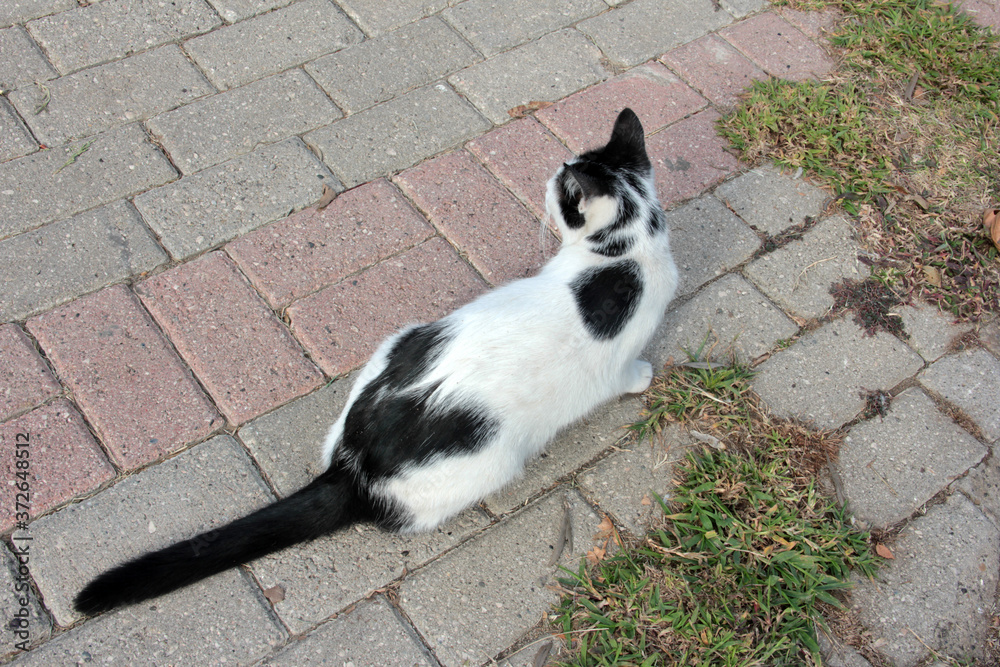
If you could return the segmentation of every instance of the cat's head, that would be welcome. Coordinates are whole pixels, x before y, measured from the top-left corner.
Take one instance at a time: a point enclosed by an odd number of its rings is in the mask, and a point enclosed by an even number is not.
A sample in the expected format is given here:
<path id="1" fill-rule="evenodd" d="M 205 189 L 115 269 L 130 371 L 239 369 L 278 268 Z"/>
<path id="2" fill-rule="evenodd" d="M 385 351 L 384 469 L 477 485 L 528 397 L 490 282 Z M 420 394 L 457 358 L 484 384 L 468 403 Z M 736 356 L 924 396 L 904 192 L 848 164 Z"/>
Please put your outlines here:
<path id="1" fill-rule="evenodd" d="M 644 130 L 636 114 L 626 107 L 618 116 L 610 139 L 605 146 L 586 152 L 562 165 L 548 184 L 546 199 L 547 210 L 557 224 L 565 245 L 587 241 L 595 251 L 614 256 L 623 254 L 635 239 L 636 231 L 628 229 L 652 215 L 654 227 L 662 217 L 654 189 L 652 166 L 646 152 Z"/>

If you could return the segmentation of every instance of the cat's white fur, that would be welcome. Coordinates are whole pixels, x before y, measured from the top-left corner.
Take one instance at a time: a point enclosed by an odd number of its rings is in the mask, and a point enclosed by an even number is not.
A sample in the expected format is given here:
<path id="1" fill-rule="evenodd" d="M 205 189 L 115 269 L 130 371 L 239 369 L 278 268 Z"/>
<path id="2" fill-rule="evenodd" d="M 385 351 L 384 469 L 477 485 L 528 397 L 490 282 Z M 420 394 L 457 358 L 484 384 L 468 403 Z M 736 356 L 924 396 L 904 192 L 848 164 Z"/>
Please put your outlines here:
<path id="1" fill-rule="evenodd" d="M 560 430 L 584 417 L 600 405 L 623 394 L 643 392 L 654 375 L 650 364 L 637 358 L 656 329 L 677 286 L 677 272 L 669 248 L 669 236 L 666 228 L 653 235 L 643 230 L 627 257 L 641 265 L 643 289 L 635 314 L 612 340 L 597 340 L 585 329 L 568 285 L 585 270 L 615 261 L 589 250 L 585 238 L 614 220 L 619 206 L 614 197 L 601 196 L 580 202 L 586 223 L 579 229 L 569 229 L 559 211 L 554 177 L 548 184 L 546 204 L 564 239 L 560 251 L 534 276 L 501 286 L 443 318 L 457 335 L 421 385 L 443 382 L 434 399 L 442 405 L 474 398 L 502 417 L 500 431 L 476 453 L 440 455 L 408 468 L 378 485 L 377 493 L 408 511 L 412 519 L 402 531 L 430 530 L 460 511 L 506 486 L 520 475 L 526 461 L 537 455 Z M 327 434 L 323 450 L 323 462 L 328 466 L 341 440 L 347 413 L 365 386 L 383 371 L 388 356 L 405 330 L 385 340 L 359 374 L 340 417 Z M 643 181 L 642 206 L 657 207 L 651 175 Z"/>

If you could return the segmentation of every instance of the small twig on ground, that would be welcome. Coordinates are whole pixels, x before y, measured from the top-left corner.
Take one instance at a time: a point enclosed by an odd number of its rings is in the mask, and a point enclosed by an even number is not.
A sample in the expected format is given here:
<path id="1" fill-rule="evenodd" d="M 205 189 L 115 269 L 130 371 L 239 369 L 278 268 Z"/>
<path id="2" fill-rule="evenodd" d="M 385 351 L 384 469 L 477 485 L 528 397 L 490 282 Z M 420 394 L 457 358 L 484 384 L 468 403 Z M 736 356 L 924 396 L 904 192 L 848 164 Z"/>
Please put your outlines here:
<path id="1" fill-rule="evenodd" d="M 41 90 L 43 97 L 42 101 L 37 105 L 34 111 L 35 115 L 38 115 L 47 108 L 50 101 L 50 91 L 45 85 L 38 81 L 35 81 L 35 85 Z"/>
<path id="2" fill-rule="evenodd" d="M 832 260 L 837 259 L 837 256 L 833 256 L 827 258 L 816 261 L 804 268 L 798 275 L 795 280 L 792 289 L 793 293 L 796 290 L 800 280 L 810 268 L 819 264 Z"/>
<path id="3" fill-rule="evenodd" d="M 80 156 L 88 150 L 95 141 L 91 140 L 75 151 L 68 160 L 53 173 L 53 175 L 57 175 L 59 173 L 65 168 L 76 162 L 79 156 Z"/>

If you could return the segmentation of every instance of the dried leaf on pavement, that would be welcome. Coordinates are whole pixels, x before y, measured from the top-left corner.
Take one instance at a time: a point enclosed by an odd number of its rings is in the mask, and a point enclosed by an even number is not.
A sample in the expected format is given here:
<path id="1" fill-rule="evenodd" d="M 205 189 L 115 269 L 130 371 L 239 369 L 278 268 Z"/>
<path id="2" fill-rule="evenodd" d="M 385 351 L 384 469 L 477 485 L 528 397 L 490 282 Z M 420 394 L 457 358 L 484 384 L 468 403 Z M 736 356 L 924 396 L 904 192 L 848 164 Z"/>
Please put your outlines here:
<path id="1" fill-rule="evenodd" d="M 337 195 L 336 191 L 331 188 L 324 183 L 321 197 L 316 206 L 316 211 L 322 211 L 335 199 Z"/>
<path id="2" fill-rule="evenodd" d="M 548 107 L 552 105 L 552 102 L 542 101 L 532 101 L 525 104 L 517 106 L 509 110 L 508 113 L 512 118 L 521 118 L 534 112 Z"/>
<path id="3" fill-rule="evenodd" d="M 278 584 L 263 591 L 263 593 L 266 598 L 272 605 L 276 605 L 285 599 L 285 589 L 279 584 Z"/>

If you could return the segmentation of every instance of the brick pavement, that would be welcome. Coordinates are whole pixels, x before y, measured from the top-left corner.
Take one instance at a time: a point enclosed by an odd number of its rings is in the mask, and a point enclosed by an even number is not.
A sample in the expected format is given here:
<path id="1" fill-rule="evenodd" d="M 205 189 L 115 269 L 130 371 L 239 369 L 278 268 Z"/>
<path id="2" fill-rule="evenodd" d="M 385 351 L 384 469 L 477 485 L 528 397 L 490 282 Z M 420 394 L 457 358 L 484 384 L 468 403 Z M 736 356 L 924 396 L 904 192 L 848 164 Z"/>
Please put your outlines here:
<path id="1" fill-rule="evenodd" d="M 747 360 L 772 355 L 759 368 L 756 389 L 776 410 L 849 432 L 838 474 L 857 518 L 879 527 L 910 516 L 883 580 L 859 583 L 856 602 L 879 645 L 898 665 L 915 665 L 934 649 L 974 657 L 987 627 L 1000 567 L 1000 471 L 990 453 L 1000 435 L 998 326 L 980 330 L 983 346 L 954 353 L 949 341 L 968 330 L 920 304 L 902 314 L 911 338 L 865 337 L 849 319 L 827 321 L 788 346 L 803 324 L 828 312 L 830 283 L 864 273 L 847 219 L 827 217 L 780 250 L 764 254 L 762 240 L 820 214 L 826 193 L 767 167 L 747 171 L 725 150 L 712 125 L 754 77 L 820 77 L 833 66 L 821 39 L 835 16 L 768 8 L 763 0 L 512 0 L 502 6 L 479 0 L 178 0 L 169 4 L 134 0 L 6 0 L 0 8 L 0 444 L 3 448 L 4 615 L 22 606 L 11 591 L 17 572 L 11 548 L 32 537 L 31 651 L 21 655 L 5 632 L 0 658 L 42 665 L 114 660 L 147 664 L 441 664 L 529 663 L 553 594 L 553 549 L 568 511 L 575 539 L 560 562 L 569 566 L 590 546 L 602 513 L 633 533 L 648 519 L 649 491 L 668 494 L 671 462 L 691 443 L 683 431 L 671 431 L 653 448 L 621 442 L 622 428 L 641 408 L 634 396 L 615 402 L 559 437 L 518 483 L 428 535 L 400 537 L 361 527 L 271 556 L 159 600 L 86 621 L 77 618 L 67 603 L 88 577 L 117 561 L 229 519 L 302 485 L 318 472 L 318 444 L 345 399 L 352 375 L 382 337 L 404 323 L 438 317 L 496 284 L 534 272 L 557 244 L 544 224 L 544 182 L 566 157 L 603 141 L 618 110 L 631 105 L 646 126 L 681 277 L 680 291 L 647 355 L 658 365 L 709 339 Z M 32 523 L 14 531 L 14 439 L 30 432 Z M 860 391 L 878 388 L 897 396 L 886 419 L 862 420 Z M 964 6 L 983 23 L 1000 23 L 990 3 L 970 0 Z M 556 103 L 528 117 L 512 120 L 507 110 L 535 101 Z M 324 211 L 312 209 L 325 184 L 340 195 Z"/>

